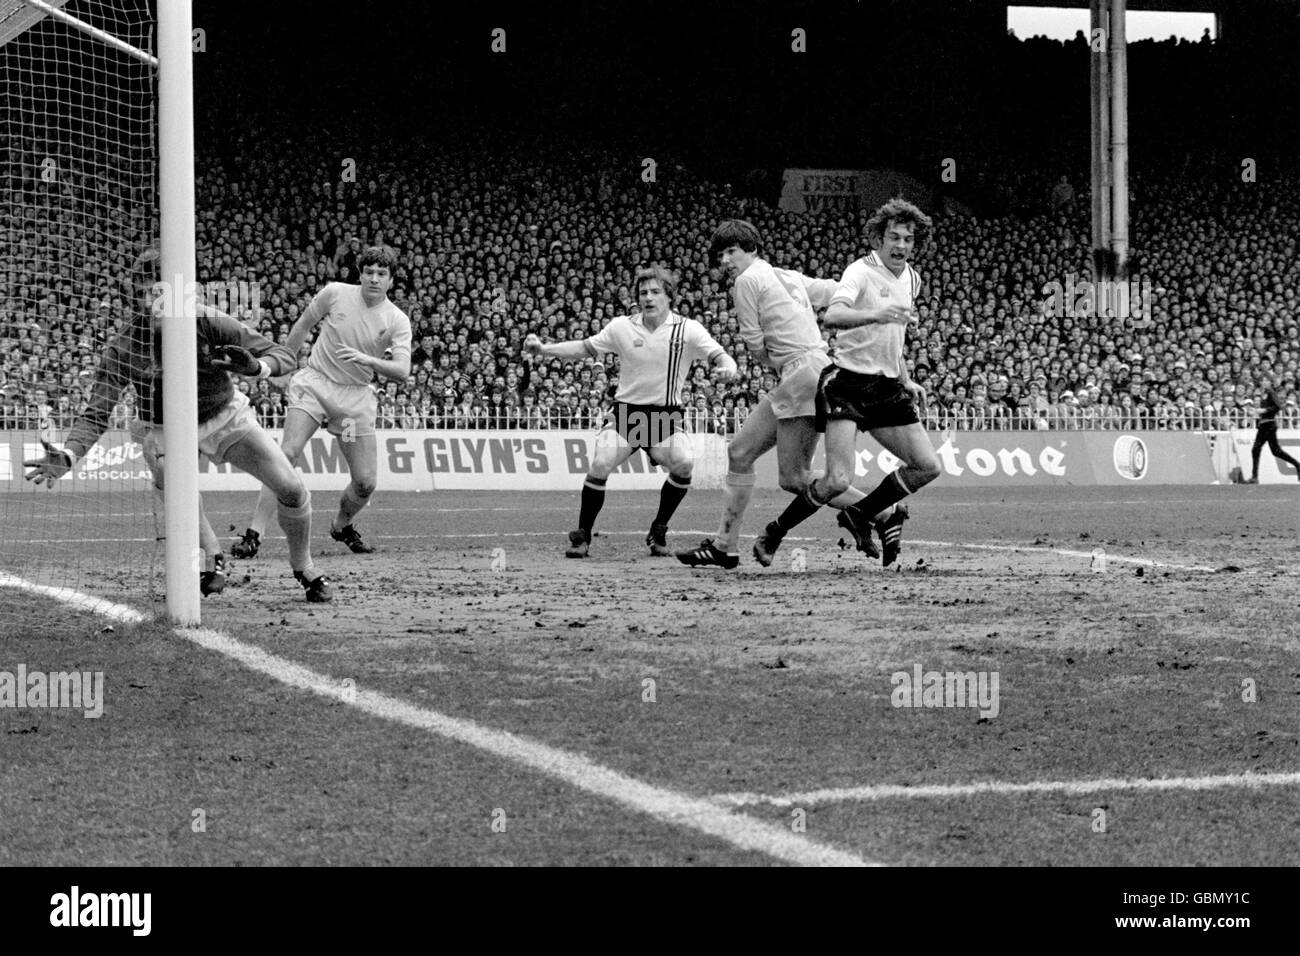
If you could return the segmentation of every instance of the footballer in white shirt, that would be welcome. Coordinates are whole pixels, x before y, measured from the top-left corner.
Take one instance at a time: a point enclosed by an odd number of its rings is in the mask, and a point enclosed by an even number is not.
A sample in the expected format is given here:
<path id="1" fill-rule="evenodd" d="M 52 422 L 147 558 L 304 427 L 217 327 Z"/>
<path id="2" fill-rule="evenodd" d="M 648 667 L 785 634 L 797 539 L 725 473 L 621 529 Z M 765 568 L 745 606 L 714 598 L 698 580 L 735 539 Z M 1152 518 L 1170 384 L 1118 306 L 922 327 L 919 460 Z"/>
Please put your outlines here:
<path id="1" fill-rule="evenodd" d="M 917 411 L 925 402 L 925 389 L 910 378 L 903 348 L 907 321 L 880 322 L 882 316 L 914 318 L 914 300 L 921 288 L 921 279 L 908 261 L 932 233 L 932 220 L 910 202 L 896 197 L 879 208 L 866 223 L 866 234 L 873 251 L 847 266 L 824 318 L 826 327 L 839 329 L 831 365 L 822 373 L 817 392 L 817 428 L 825 433 L 826 473 L 811 483 L 806 495 L 809 510 L 839 497 L 854 479 L 857 433 L 864 430 L 901 461 L 901 466 L 843 514 L 868 536 L 873 525 L 882 540 L 882 562 L 886 567 L 896 562 L 901 546 L 901 525 L 909 515 L 901 500 L 939 477 L 940 465 Z"/>
<path id="2" fill-rule="evenodd" d="M 333 434 L 348 465 L 350 480 L 341 497 L 338 511 L 330 527 L 330 536 L 361 555 L 375 550 L 361 538 L 353 522 L 375 491 L 378 472 L 376 428 L 377 395 L 370 384 L 375 375 L 401 383 L 410 377 L 412 333 L 408 316 L 387 298 L 399 264 L 395 251 L 386 245 L 367 247 L 358 258 L 359 285 L 331 282 L 318 292 L 293 326 L 285 343 L 295 358 L 313 329 L 323 323 L 305 368 L 299 369 L 289 382 L 282 448 L 291 461 L 299 461 L 304 447 L 321 426 Z M 265 486 L 260 493 L 251 524 L 230 551 L 238 558 L 253 558 L 257 553 L 276 506 L 275 497 Z"/>
<path id="3" fill-rule="evenodd" d="M 691 567 L 737 568 L 740 524 L 754 489 L 756 460 L 776 446 L 780 487 L 796 495 L 795 503 L 757 538 L 753 553 L 759 563 L 768 567 L 785 533 L 782 523 L 794 514 L 794 524 L 811 514 L 804 495 L 813 476 L 809 469 L 820 436 L 815 427 L 815 402 L 818 377 L 831 362 L 814 310 L 827 306 L 838 284 L 834 280 L 811 278 L 793 270 L 774 267 L 760 256 L 763 240 L 758 228 L 744 220 L 726 220 L 718 225 L 711 238 L 711 250 L 733 281 L 732 291 L 739 333 L 757 362 L 776 371 L 780 383 L 758 403 L 729 445 L 724 507 L 718 532 L 694 549 L 677 553 L 678 560 Z M 865 496 L 859 489 L 848 487 L 830 504 L 843 510 Z M 857 538 L 859 527 L 840 520 Z"/>
<path id="4" fill-rule="evenodd" d="M 641 313 L 615 317 L 597 334 L 578 341 L 545 343 L 535 334 L 527 336 L 523 348 L 528 355 L 554 357 L 570 361 L 612 353 L 620 358 L 619 383 L 609 420 L 597 435 L 591 467 L 583 484 L 578 528 L 570 533 L 566 557 L 587 558 L 595 521 L 603 505 L 608 476 L 638 450 L 644 450 L 649 458 L 669 471 L 660 494 L 659 508 L 645 541 L 654 556 L 671 555 L 667 545 L 668 522 L 689 489 L 694 465 L 690 442 L 682 424 L 681 392 L 693 360 L 710 361 L 715 378 L 726 383 L 735 379 L 738 366 L 699 321 L 672 312 L 671 303 L 677 282 L 669 271 L 657 265 L 637 270 L 634 283 Z"/>

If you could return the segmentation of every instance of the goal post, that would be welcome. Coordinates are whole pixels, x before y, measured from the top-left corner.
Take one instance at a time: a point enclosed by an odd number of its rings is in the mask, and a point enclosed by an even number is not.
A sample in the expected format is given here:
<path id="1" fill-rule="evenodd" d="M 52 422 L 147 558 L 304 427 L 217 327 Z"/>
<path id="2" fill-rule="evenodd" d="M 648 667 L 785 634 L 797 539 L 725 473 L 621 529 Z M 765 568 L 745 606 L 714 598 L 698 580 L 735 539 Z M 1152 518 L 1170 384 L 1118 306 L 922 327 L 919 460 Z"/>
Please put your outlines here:
<path id="1" fill-rule="evenodd" d="M 154 597 L 159 539 L 165 538 L 163 561 L 167 615 L 178 624 L 199 624 L 194 189 L 190 0 L 0 0 L 0 388 L 0 584 L 80 589 L 117 601 Z M 163 366 L 166 478 L 160 509 L 138 432 L 127 430 L 141 396 L 111 373 L 108 344 L 117 341 L 133 366 Z M 95 380 L 101 404 L 115 402 L 107 433 L 79 457 L 71 471 L 46 488 L 24 481 L 25 459 L 43 458 L 43 441 L 62 448 Z M 162 355 L 153 355 L 153 339 L 131 267 L 143 249 L 160 242 Z M 10 626 L 0 594 L 0 633 Z"/>
<path id="2" fill-rule="evenodd" d="M 176 624 L 200 624 L 200 573 L 197 420 L 196 278 L 192 54 L 191 47 L 192 13 L 190 0 L 158 0 L 159 102 L 159 195 L 161 218 L 161 267 L 164 286 L 170 286 L 163 338 L 165 450 L 169 464 L 165 486 L 166 544 L 166 603 L 169 616 Z"/>

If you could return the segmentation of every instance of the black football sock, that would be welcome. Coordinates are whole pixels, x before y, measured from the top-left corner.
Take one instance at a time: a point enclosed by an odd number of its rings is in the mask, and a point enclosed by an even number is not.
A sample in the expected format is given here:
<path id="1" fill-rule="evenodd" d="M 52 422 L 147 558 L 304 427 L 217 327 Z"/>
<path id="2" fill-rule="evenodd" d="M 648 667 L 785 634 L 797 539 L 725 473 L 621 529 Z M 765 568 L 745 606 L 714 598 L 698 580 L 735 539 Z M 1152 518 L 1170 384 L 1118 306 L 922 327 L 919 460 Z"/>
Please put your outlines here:
<path id="1" fill-rule="evenodd" d="M 590 536 L 595 521 L 604 504 L 606 479 L 598 479 L 588 476 L 584 482 L 582 489 L 579 528 L 584 531 Z"/>
<path id="2" fill-rule="evenodd" d="M 881 481 L 879 485 L 863 499 L 846 510 L 852 510 L 872 519 L 878 514 L 909 495 L 910 491 L 902 479 L 899 471 L 895 471 Z"/>
<path id="3" fill-rule="evenodd" d="M 774 523 L 781 529 L 782 536 L 820 510 L 821 505 L 810 502 L 807 497 L 801 494 L 794 497 L 784 511 L 776 518 Z"/>
<path id="4" fill-rule="evenodd" d="M 667 525 L 683 499 L 689 490 L 691 481 L 690 475 L 684 478 L 675 478 L 670 474 L 662 485 L 658 511 L 653 523 Z"/>

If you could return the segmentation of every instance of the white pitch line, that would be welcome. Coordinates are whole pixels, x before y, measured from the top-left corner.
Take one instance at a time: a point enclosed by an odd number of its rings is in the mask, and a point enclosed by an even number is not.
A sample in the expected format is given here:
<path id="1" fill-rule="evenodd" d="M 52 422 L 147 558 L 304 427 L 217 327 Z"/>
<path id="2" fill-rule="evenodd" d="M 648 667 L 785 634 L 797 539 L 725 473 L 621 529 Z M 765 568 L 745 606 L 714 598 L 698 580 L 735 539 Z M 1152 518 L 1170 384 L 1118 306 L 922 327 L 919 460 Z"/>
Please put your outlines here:
<path id="1" fill-rule="evenodd" d="M 891 799 L 939 799 L 979 795 L 1054 794 L 1080 795 L 1111 791 L 1194 791 L 1235 788 L 1259 788 L 1300 784 L 1300 772 L 1272 773 L 1247 773 L 1212 776 L 1160 778 L 1107 778 L 1094 780 L 1015 783 L 995 781 L 948 785 L 870 785 L 861 787 L 825 789 L 782 795 L 769 795 L 754 793 L 721 793 L 709 798 L 720 805 L 738 807 L 765 804 L 779 807 L 800 806 L 841 802 L 876 801 Z"/>
<path id="2" fill-rule="evenodd" d="M 145 620 L 147 616 L 134 609 L 69 588 L 37 584 L 0 571 L 0 587 L 7 587 L 47 596 L 71 605 L 79 609 L 94 612 L 124 622 L 137 623 Z"/>
<path id="3" fill-rule="evenodd" d="M 647 784 L 597 763 L 584 755 L 570 752 L 506 731 L 485 727 L 467 719 L 451 717 L 374 691 L 353 687 L 211 629 L 177 628 L 173 632 L 201 647 L 223 655 L 284 685 L 338 701 L 365 713 L 467 745 L 524 766 L 668 824 L 693 829 L 747 851 L 762 853 L 783 862 L 808 866 L 875 866 L 881 864 L 801 836 L 786 828 L 732 812 L 710 800 Z M 41 586 L 7 574 L 0 574 L 0 585 L 38 593 L 124 621 L 140 621 L 146 618 L 139 611 L 66 589 Z"/>
<path id="4" fill-rule="evenodd" d="M 1033 552 L 1048 553 L 1077 558 L 1092 558 L 1092 552 L 1030 545 L 998 545 L 913 539 L 905 539 L 905 544 L 951 548 L 960 548 L 1001 552 Z M 1218 569 L 1210 566 L 1196 565 L 1186 565 L 1143 558 L 1127 557 L 1106 552 L 1107 561 L 1137 565 L 1154 568 L 1167 568 L 1186 571 L 1213 572 Z"/>

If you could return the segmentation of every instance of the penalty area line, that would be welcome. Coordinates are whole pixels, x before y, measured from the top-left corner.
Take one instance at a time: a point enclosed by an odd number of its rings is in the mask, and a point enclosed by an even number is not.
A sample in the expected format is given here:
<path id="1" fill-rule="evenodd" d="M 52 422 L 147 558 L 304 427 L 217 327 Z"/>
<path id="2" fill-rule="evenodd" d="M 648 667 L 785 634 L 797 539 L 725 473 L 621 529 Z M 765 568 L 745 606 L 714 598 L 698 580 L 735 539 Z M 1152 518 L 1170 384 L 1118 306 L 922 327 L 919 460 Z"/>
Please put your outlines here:
<path id="1" fill-rule="evenodd" d="M 787 863 L 808 866 L 876 866 L 882 864 L 802 836 L 782 826 L 760 821 L 706 799 L 651 785 L 604 766 L 587 757 L 519 735 L 434 711 L 378 692 L 351 686 L 212 629 L 175 627 L 173 633 L 209 651 L 213 651 L 290 688 L 307 691 L 380 718 L 460 743 L 525 767 L 668 824 L 702 833 L 745 851 L 760 853 Z M 0 572 L 0 585 L 43 595 L 123 621 L 144 621 L 146 616 L 134 609 L 68 589 L 40 585 Z"/>
<path id="2" fill-rule="evenodd" d="M 834 788 L 779 795 L 740 792 L 715 794 L 709 799 L 720 805 L 735 807 L 766 805 L 781 807 L 800 806 L 845 802 L 868 802 L 895 799 L 942 799 L 986 795 L 1052 794 L 1081 795 L 1103 792 L 1126 791 L 1200 791 L 1236 788 L 1259 789 L 1272 786 L 1291 786 L 1300 784 L 1300 772 L 1266 773 L 1246 773 L 1193 777 L 1147 778 L 1110 778 L 1069 781 L 1042 781 L 1022 783 L 991 781 L 964 784 L 908 785 L 872 785 L 849 788 Z"/>

